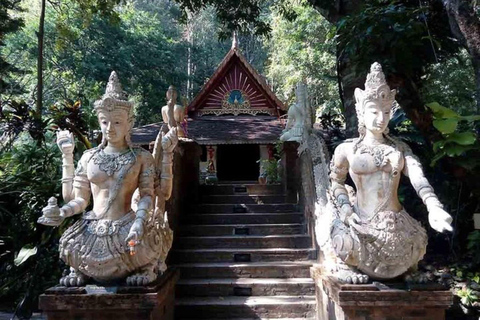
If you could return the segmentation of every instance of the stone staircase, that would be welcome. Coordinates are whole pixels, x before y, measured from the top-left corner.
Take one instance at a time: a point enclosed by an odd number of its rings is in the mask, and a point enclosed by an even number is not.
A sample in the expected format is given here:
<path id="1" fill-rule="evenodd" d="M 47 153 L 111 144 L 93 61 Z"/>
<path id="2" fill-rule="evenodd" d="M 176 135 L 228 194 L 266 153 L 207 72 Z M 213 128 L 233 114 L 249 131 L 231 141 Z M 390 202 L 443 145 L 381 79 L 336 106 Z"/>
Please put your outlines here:
<path id="1" fill-rule="evenodd" d="M 176 304 L 175 313 L 176 319 L 314 319 L 316 305 L 314 283 L 310 276 L 309 269 L 315 257 L 311 239 L 305 232 L 303 214 L 296 211 L 296 205 L 286 203 L 281 186 L 274 185 L 238 184 L 201 186 L 201 203 L 197 205 L 194 213 L 183 217 L 171 254 L 173 263 L 181 270 L 181 277 L 176 288 Z"/>

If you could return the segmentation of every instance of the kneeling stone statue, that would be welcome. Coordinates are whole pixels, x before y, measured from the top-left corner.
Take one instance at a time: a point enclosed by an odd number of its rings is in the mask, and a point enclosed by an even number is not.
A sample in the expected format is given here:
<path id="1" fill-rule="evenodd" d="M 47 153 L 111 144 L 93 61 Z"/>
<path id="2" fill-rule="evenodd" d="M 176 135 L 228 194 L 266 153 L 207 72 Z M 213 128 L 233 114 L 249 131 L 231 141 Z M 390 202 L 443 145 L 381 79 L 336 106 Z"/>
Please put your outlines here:
<path id="1" fill-rule="evenodd" d="M 176 128 L 172 128 L 167 134 L 159 134 L 156 140 L 153 155 L 144 149 L 133 147 L 130 138 L 130 133 L 134 123 L 133 106 L 122 89 L 116 73 L 112 72 L 104 96 L 94 106 L 102 133 L 102 142 L 100 146 L 86 151 L 81 157 L 74 174 L 73 154 L 74 144 L 73 135 L 66 131 L 62 131 L 57 134 L 57 143 L 63 155 L 62 193 L 65 203 L 60 209 L 55 198 L 50 198 L 49 202 L 38 222 L 47 225 L 59 225 L 65 218 L 82 213 L 82 218 L 65 231 L 60 240 L 59 250 L 61 259 L 71 267 L 71 273 L 60 280 L 60 285 L 71 286 L 83 286 L 90 278 L 100 283 L 108 283 L 125 281 L 129 285 L 145 285 L 155 280 L 158 274 L 166 270 L 165 260 L 172 243 L 173 233 L 169 227 L 165 211 L 165 202 L 171 196 L 172 186 L 172 167 L 173 151 L 178 141 Z M 93 195 L 93 210 L 85 211 L 89 202 Z"/>
<path id="2" fill-rule="evenodd" d="M 397 194 L 401 173 L 409 177 L 412 184 L 428 210 L 430 226 L 439 232 L 452 229 L 450 225 L 452 218 L 443 208 L 432 188 L 425 177 L 420 163 L 406 144 L 388 135 L 387 126 L 391 117 L 396 91 L 390 89 L 386 82 L 380 64 L 374 62 L 367 77 L 364 90 L 357 88 L 355 92 L 359 137 L 340 144 L 335 150 L 330 169 L 331 186 L 329 192 L 331 210 L 330 223 L 321 222 L 317 224 L 317 237 L 325 256 L 325 265 L 341 280 L 351 283 L 364 283 L 371 279 L 389 279 L 405 274 L 415 274 L 418 261 L 422 259 L 426 251 L 427 237 L 425 229 L 405 211 L 398 199 Z M 356 199 L 352 201 L 352 197 L 345 183 L 348 173 L 356 186 Z M 327 226 L 328 230 L 322 228 L 322 224 Z"/>

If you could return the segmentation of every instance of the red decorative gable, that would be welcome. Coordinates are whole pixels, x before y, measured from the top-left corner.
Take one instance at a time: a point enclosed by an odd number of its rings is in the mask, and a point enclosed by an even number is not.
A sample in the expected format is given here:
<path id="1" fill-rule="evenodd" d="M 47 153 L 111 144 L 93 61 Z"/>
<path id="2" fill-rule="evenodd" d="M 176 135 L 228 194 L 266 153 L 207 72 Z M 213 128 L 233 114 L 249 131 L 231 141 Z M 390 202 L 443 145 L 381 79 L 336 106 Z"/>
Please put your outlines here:
<path id="1" fill-rule="evenodd" d="M 264 80 L 239 51 L 237 47 L 233 47 L 228 53 L 208 82 L 206 83 L 201 91 L 190 104 L 188 110 L 199 116 L 211 114 L 212 115 L 231 115 L 248 114 L 252 115 L 265 114 L 276 116 L 283 112 L 283 103 L 278 99 Z"/>

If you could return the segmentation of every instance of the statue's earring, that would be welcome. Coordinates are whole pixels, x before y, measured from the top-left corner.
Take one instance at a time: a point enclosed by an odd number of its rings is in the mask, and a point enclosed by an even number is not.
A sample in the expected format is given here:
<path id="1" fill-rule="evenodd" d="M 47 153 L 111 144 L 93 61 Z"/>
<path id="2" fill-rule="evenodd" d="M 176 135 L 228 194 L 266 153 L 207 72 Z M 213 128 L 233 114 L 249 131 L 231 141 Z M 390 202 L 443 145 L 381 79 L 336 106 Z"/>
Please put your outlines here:
<path id="1" fill-rule="evenodd" d="M 358 133 L 359 131 L 360 136 L 362 136 L 366 134 L 366 127 L 363 121 L 364 120 L 359 118 L 358 129 Z"/>

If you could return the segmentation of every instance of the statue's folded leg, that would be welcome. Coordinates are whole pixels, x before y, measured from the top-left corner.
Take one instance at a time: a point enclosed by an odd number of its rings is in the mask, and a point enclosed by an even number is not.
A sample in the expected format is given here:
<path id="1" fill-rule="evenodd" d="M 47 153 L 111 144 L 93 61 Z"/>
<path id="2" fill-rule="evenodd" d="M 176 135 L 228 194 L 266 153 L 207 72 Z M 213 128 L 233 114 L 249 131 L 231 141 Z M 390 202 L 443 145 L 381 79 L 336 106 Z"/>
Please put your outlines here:
<path id="1" fill-rule="evenodd" d="M 156 280 L 157 276 L 156 267 L 156 261 L 155 261 L 146 265 L 136 272 L 127 278 L 126 281 L 127 285 L 132 286 L 143 286 L 148 284 Z"/>
<path id="2" fill-rule="evenodd" d="M 354 235 L 349 227 L 343 222 L 337 219 L 333 222 L 331 232 L 331 240 L 332 248 L 336 255 L 339 259 L 336 262 L 336 269 L 334 272 L 334 276 L 338 279 L 346 283 L 357 284 L 367 283 L 369 280 L 369 276 L 362 273 L 356 268 L 359 260 L 359 248 L 360 246 L 358 238 Z"/>
<path id="3" fill-rule="evenodd" d="M 429 280 L 427 274 L 424 272 L 418 271 L 418 266 L 414 264 L 403 276 L 403 277 L 406 282 L 413 283 L 427 283 Z"/>
<path id="4" fill-rule="evenodd" d="M 86 284 L 89 279 L 90 278 L 79 271 L 71 267 L 70 269 L 70 273 L 60 279 L 59 284 L 63 286 L 70 287 L 78 287 L 83 286 Z"/>

